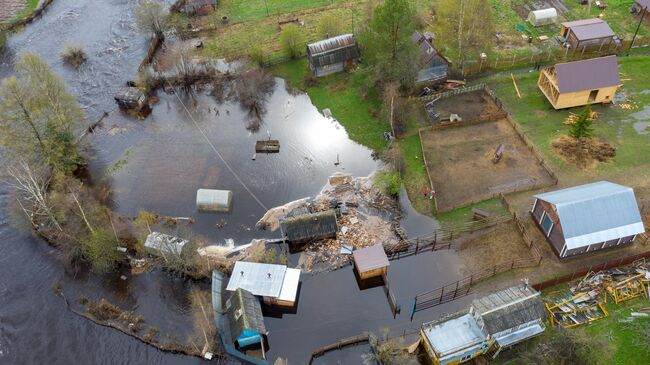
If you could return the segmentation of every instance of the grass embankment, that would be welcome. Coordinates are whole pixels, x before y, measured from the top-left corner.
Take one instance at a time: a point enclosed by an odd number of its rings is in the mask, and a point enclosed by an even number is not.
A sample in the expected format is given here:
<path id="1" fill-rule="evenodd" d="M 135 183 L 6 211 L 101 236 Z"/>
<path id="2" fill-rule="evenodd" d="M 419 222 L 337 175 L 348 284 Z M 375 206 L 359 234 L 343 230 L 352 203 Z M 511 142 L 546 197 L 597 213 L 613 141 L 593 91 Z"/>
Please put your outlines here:
<path id="1" fill-rule="evenodd" d="M 25 7 L 17 13 L 12 19 L 8 19 L 0 22 L 0 28 L 12 23 L 13 22 L 24 18 L 33 12 L 37 7 L 39 3 L 39 0 L 27 0 L 25 3 Z M 0 47 L 2 44 L 0 40 Z"/>
<path id="2" fill-rule="evenodd" d="M 537 87 L 538 71 L 516 76 L 517 84 L 522 95 L 519 100 L 509 75 L 491 77 L 484 80 L 493 88 L 525 132 L 551 165 L 561 180 L 571 183 L 593 180 L 596 175 L 600 178 L 611 178 L 625 180 L 643 181 L 648 178 L 648 169 L 639 167 L 650 165 L 650 131 L 645 126 L 650 125 L 650 92 L 645 75 L 650 67 L 650 57 L 641 56 L 619 59 L 621 77 L 623 86 L 617 95 L 624 95 L 625 99 L 618 101 L 619 105 L 593 105 L 593 110 L 599 114 L 594 126 L 594 136 L 605 140 L 617 148 L 616 155 L 612 162 L 598 163 L 595 167 L 582 170 L 561 159 L 552 148 L 552 141 L 561 136 L 567 135 L 569 128 L 563 121 L 572 112 L 580 112 L 580 108 L 556 111 Z M 624 109 L 621 105 L 631 105 L 632 109 Z"/>

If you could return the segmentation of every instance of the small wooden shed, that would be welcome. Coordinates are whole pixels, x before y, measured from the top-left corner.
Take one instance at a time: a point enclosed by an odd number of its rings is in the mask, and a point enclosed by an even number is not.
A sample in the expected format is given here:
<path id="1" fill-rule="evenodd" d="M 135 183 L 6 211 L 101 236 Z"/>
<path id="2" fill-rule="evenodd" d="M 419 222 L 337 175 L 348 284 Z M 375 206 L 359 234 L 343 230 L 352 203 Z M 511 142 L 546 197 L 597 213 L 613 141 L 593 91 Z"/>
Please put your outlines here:
<path id="1" fill-rule="evenodd" d="M 593 59 L 557 64 L 541 71 L 538 81 L 538 87 L 551 103 L 555 109 L 560 109 L 599 103 L 611 103 L 617 90 L 621 85 L 616 56 L 608 56 Z"/>
<path id="2" fill-rule="evenodd" d="M 387 256 L 384 250 L 383 245 L 379 243 L 353 252 L 354 264 L 360 279 L 364 280 L 376 277 L 380 277 L 386 274 L 389 263 Z"/>
<path id="3" fill-rule="evenodd" d="M 226 302 L 226 313 L 233 343 L 240 349 L 245 349 L 258 346 L 265 346 L 267 333 L 259 299 L 247 290 L 239 288 L 233 294 Z"/>
<path id="4" fill-rule="evenodd" d="M 360 54 L 358 45 L 353 34 L 344 34 L 306 45 L 306 50 L 310 69 L 316 77 L 320 77 L 343 71 L 357 63 Z"/>
<path id="5" fill-rule="evenodd" d="M 187 0 L 183 6 L 183 10 L 186 14 L 195 15 L 207 15 L 216 9 L 218 5 L 218 0 Z"/>
<path id="6" fill-rule="evenodd" d="M 145 94 L 139 89 L 135 87 L 126 86 L 119 89 L 114 96 L 114 98 L 119 107 L 124 110 L 142 110 L 147 104 L 147 99 Z"/>
<path id="7" fill-rule="evenodd" d="M 598 18 L 593 18 L 561 23 L 561 27 L 560 36 L 564 42 L 574 48 L 599 48 L 608 47 L 616 43 L 614 32 L 606 22 Z"/>
<path id="8" fill-rule="evenodd" d="M 535 222 L 544 235 L 559 258 L 564 258 L 626 244 L 633 242 L 637 235 L 645 231 L 634 193 L 631 188 L 605 181 L 593 183 L 541 194 L 535 196 L 535 200 L 531 213 Z"/>
<path id="9" fill-rule="evenodd" d="M 338 230 L 338 224 L 336 218 L 336 214 L 334 210 L 330 210 L 322 212 L 303 214 L 287 218 L 281 221 L 281 225 L 282 231 L 287 242 L 293 245 L 306 243 L 331 238 L 336 238 Z"/>

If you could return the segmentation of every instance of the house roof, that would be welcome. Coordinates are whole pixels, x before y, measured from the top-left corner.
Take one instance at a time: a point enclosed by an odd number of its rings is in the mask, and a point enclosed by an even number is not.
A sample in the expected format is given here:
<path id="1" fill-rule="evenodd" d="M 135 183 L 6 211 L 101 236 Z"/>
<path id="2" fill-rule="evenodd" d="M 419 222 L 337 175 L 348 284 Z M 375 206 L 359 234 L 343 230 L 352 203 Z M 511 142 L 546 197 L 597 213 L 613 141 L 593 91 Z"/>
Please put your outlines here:
<path id="1" fill-rule="evenodd" d="M 555 65 L 556 76 L 558 83 L 558 88 L 560 93 L 571 93 L 579 91 L 598 89 L 606 87 L 617 86 L 621 84 L 616 56 L 608 56 L 597 58 L 565 63 L 560 63 Z"/>
<path id="2" fill-rule="evenodd" d="M 541 319 L 545 316 L 545 308 L 539 296 L 538 292 L 528 286 L 524 287 L 523 285 L 508 288 L 473 301 L 472 305 L 482 317 L 488 333 L 493 334 L 533 321 Z"/>
<path id="3" fill-rule="evenodd" d="M 226 311 L 233 341 L 234 341 L 246 330 L 252 330 L 260 334 L 266 334 L 265 324 L 259 300 L 250 292 L 240 288 L 236 290 L 226 303 Z"/>
<path id="4" fill-rule="evenodd" d="M 226 290 L 231 291 L 242 288 L 257 296 L 265 296 L 277 298 L 280 294 L 287 267 L 283 265 L 268 264 L 238 261 L 236 261 L 233 272 L 228 283 Z"/>
<path id="5" fill-rule="evenodd" d="M 335 235 L 338 230 L 338 225 L 336 219 L 336 213 L 332 210 L 327 211 L 301 215 L 284 219 L 281 223 L 282 229 L 288 241 L 291 242 L 318 239 L 324 237 Z"/>
<path id="6" fill-rule="evenodd" d="M 355 250 L 353 253 L 354 260 L 357 268 L 359 272 L 365 272 L 380 268 L 389 266 L 389 262 L 385 252 L 382 244 L 380 243 L 375 245 L 358 250 Z"/>
<path id="7" fill-rule="evenodd" d="M 534 197 L 554 205 L 561 224 L 566 244 L 568 249 L 583 247 L 588 245 L 643 233 L 645 231 L 634 193 L 632 188 L 605 181 L 601 181 L 537 195 Z"/>
<path id="8" fill-rule="evenodd" d="M 315 42 L 307 45 L 307 51 L 311 64 L 316 67 L 320 67 L 349 60 L 354 59 L 359 57 L 359 51 L 353 34 L 344 34 Z"/>
<path id="9" fill-rule="evenodd" d="M 295 302 L 297 294 L 299 283 L 300 275 L 301 271 L 298 269 L 287 268 L 280 293 L 278 297 L 279 300 L 291 302 Z"/>
<path id="10" fill-rule="evenodd" d="M 140 98 L 144 96 L 144 93 L 137 88 L 133 87 L 125 86 L 127 87 L 122 87 L 115 93 L 114 98 L 117 100 L 137 102 Z"/>
<path id="11" fill-rule="evenodd" d="M 562 23 L 563 26 L 572 30 L 578 40 L 586 40 L 611 37 L 615 35 L 608 23 L 598 18 L 594 18 Z"/>
<path id="12" fill-rule="evenodd" d="M 460 312 L 448 318 L 423 324 L 422 329 L 428 343 L 440 358 L 474 347 L 480 346 L 487 338 L 486 334 L 482 331 L 473 315 L 467 311 Z"/>
<path id="13" fill-rule="evenodd" d="M 426 64 L 430 63 L 434 58 L 438 57 L 442 58 L 442 57 L 429 41 L 420 33 L 416 31 L 411 36 L 411 41 L 417 44 L 419 49 L 420 54 L 423 61 Z M 446 59 L 442 59 L 446 62 Z"/>

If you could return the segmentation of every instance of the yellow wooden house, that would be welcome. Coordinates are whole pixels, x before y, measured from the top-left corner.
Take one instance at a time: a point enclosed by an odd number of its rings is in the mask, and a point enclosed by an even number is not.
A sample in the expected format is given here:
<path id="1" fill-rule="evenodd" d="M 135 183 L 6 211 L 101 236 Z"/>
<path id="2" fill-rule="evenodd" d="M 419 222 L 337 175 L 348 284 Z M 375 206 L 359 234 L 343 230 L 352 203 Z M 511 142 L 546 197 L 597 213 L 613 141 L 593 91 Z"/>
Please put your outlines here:
<path id="1" fill-rule="evenodd" d="M 617 90 L 621 85 L 616 56 L 607 56 L 598 58 L 558 64 L 541 70 L 537 85 L 555 109 L 561 109 L 599 103 L 607 104 L 612 101 Z"/>

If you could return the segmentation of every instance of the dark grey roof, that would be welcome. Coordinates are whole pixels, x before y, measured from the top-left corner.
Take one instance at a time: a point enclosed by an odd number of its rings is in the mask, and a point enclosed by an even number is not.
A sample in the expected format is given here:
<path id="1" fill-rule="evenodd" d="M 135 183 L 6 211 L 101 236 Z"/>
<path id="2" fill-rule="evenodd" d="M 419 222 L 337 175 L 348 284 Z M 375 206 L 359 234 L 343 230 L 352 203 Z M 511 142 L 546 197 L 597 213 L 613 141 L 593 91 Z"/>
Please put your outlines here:
<path id="1" fill-rule="evenodd" d="M 116 100 L 132 102 L 137 102 L 144 94 L 138 88 L 134 87 L 123 87 L 118 90 L 114 96 Z"/>
<path id="2" fill-rule="evenodd" d="M 562 25 L 572 30 L 578 40 L 587 40 L 603 38 L 613 37 L 614 33 L 607 22 L 606 22 L 601 19 L 595 18 L 593 19 L 589 19 L 562 23 Z"/>
<path id="3" fill-rule="evenodd" d="M 555 64 L 555 68 L 559 91 L 561 93 L 570 93 L 580 91 L 598 89 L 606 87 L 617 86 L 621 84 L 616 56 L 603 57 L 566 63 Z"/>
<path id="4" fill-rule="evenodd" d="M 532 288 L 521 285 L 513 287 L 491 294 L 487 296 L 473 301 L 473 306 L 481 315 L 488 333 L 493 334 L 545 317 L 545 308 L 543 303 L 540 298 L 539 293 Z"/>
<path id="5" fill-rule="evenodd" d="M 558 215 L 567 247 L 571 249 L 642 233 L 645 231 L 634 193 L 632 188 L 605 181 L 601 181 L 537 195 L 534 197 L 554 205 Z"/>
<path id="6" fill-rule="evenodd" d="M 438 58 L 443 62 L 447 64 L 447 60 L 438 53 L 438 52 L 428 40 L 420 33 L 416 31 L 411 36 L 411 41 L 418 45 L 419 51 L 423 62 L 426 65 Z"/>
<path id="7" fill-rule="evenodd" d="M 338 229 L 336 214 L 332 209 L 328 211 L 307 214 L 285 219 L 281 223 L 284 234 L 289 242 L 303 242 L 336 236 Z"/>
<path id="8" fill-rule="evenodd" d="M 310 63 L 315 67 L 320 67 L 332 64 L 343 62 L 351 59 L 355 59 L 359 57 L 359 50 L 355 39 L 352 34 L 345 34 L 312 43 L 307 45 L 307 51 Z"/>
<path id="9" fill-rule="evenodd" d="M 259 299 L 249 292 L 241 288 L 236 290 L 226 303 L 226 311 L 230 328 L 230 332 L 233 340 L 234 341 L 242 334 L 244 330 L 249 329 L 262 334 L 266 334 L 264 320 Z"/>
<path id="10" fill-rule="evenodd" d="M 353 252 L 354 261 L 357 267 L 359 272 L 363 273 L 369 271 L 389 266 L 389 262 L 387 256 L 381 243 L 372 246 L 357 250 Z"/>

